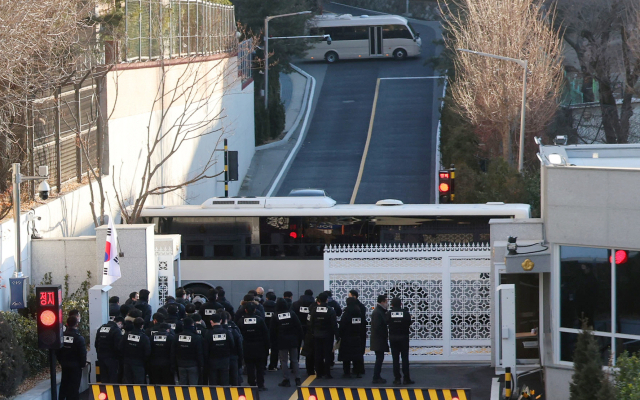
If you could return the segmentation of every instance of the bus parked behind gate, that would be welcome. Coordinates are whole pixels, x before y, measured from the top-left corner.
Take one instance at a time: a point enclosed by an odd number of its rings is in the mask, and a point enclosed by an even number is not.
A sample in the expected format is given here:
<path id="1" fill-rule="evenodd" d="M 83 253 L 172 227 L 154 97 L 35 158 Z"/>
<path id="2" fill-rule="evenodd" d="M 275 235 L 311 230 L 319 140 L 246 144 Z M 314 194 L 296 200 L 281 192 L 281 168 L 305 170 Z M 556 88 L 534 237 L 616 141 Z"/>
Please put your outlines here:
<path id="1" fill-rule="evenodd" d="M 312 47 L 308 50 L 306 59 L 313 60 L 325 60 L 331 64 L 341 59 L 382 58 L 393 57 L 400 60 L 410 57 L 420 56 L 421 50 L 421 40 L 418 33 L 414 31 L 406 18 L 394 15 L 356 16 L 346 15 L 322 15 L 309 20 L 308 24 L 310 36 L 328 35 L 332 38 L 330 42 L 326 39 L 322 42 L 310 42 Z"/>

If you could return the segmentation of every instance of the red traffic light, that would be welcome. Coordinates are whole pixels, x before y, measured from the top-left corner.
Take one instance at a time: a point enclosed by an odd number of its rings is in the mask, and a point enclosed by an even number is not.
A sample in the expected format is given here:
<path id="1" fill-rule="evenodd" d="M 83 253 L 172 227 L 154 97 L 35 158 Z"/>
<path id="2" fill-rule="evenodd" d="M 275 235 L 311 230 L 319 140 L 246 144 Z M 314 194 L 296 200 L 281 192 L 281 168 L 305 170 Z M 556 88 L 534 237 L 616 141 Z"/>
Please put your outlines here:
<path id="1" fill-rule="evenodd" d="M 297 232 L 290 232 L 289 236 L 294 239 L 297 239 L 298 235 Z"/>
<path id="2" fill-rule="evenodd" d="M 44 310 L 40 315 L 40 320 L 43 325 L 47 326 L 51 326 L 56 323 L 56 316 L 54 312 L 50 310 Z"/>
<path id="3" fill-rule="evenodd" d="M 441 171 L 439 174 L 440 179 L 449 179 L 450 177 L 450 173 L 447 171 Z"/>
<path id="4" fill-rule="evenodd" d="M 617 265 L 623 264 L 627 262 L 628 260 L 628 252 L 624 250 L 617 250 L 615 253 L 615 261 Z M 609 261 L 611 264 L 612 260 L 612 256 L 609 257 Z"/>
<path id="5" fill-rule="evenodd" d="M 106 400 L 107 398 L 107 394 L 103 392 L 102 392 L 98 395 L 98 399 L 101 400 Z"/>
<path id="6" fill-rule="evenodd" d="M 448 183 L 443 182 L 442 184 L 441 182 L 439 186 L 439 190 L 441 193 L 445 193 L 449 192 L 450 188 L 450 186 Z"/>

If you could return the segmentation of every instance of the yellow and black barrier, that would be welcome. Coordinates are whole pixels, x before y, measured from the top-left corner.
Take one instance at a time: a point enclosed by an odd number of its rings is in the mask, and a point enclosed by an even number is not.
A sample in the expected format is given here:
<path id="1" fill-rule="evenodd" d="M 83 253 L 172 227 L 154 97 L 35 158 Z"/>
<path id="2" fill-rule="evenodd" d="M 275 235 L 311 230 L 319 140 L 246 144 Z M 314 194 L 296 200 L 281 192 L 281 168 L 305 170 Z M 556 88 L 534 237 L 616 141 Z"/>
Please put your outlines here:
<path id="1" fill-rule="evenodd" d="M 337 388 L 331 387 L 302 387 L 298 389 L 298 399 L 301 400 L 469 400 L 468 393 L 469 389 L 443 389 L 421 388 L 373 388 L 341 387 Z"/>
<path id="2" fill-rule="evenodd" d="M 198 386 L 171 386 L 149 385 L 114 385 L 92 384 L 91 387 L 93 398 L 92 400 L 259 400 L 258 392 L 256 387 L 220 387 Z"/>

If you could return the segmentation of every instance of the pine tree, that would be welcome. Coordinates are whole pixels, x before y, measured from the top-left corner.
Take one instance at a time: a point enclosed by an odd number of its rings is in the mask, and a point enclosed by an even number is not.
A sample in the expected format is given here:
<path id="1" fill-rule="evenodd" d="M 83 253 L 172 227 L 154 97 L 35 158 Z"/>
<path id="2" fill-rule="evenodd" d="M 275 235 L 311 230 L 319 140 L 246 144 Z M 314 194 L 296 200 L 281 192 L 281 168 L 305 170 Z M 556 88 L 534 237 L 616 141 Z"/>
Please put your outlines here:
<path id="1" fill-rule="evenodd" d="M 570 400 L 599 400 L 598 395 L 602 389 L 603 381 L 605 378 L 602 368 L 601 355 L 596 341 L 590 328 L 587 326 L 586 321 L 583 321 L 582 330 L 578 337 L 573 359 L 574 367 L 574 372 L 570 386 Z"/>
<path id="2" fill-rule="evenodd" d="M 14 395 L 18 387 L 26 376 L 27 366 L 24 362 L 24 354 L 22 348 L 16 338 L 10 325 L 0 313 L 0 397 L 8 397 Z"/>

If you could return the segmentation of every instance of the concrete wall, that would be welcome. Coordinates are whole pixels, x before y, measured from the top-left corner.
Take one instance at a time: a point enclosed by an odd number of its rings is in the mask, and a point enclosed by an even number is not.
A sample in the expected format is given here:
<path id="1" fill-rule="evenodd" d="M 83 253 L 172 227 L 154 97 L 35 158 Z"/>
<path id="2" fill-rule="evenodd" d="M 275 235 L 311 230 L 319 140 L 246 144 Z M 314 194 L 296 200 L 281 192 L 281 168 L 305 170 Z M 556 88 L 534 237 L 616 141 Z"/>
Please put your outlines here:
<path id="1" fill-rule="evenodd" d="M 572 367 L 558 366 L 552 366 L 554 367 L 547 366 L 545 369 L 545 400 L 565 400 L 570 399 L 569 382 L 571 382 L 572 376 L 574 371 Z"/>
<path id="2" fill-rule="evenodd" d="M 638 237 L 640 237 L 640 224 L 630 222 L 640 220 L 640 170 L 634 169 L 574 167 L 543 167 L 543 214 L 548 241 L 552 243 L 615 248 L 632 249 L 638 248 Z"/>
<path id="3" fill-rule="evenodd" d="M 88 270 L 92 274 L 91 287 L 98 280 L 99 272 L 94 263 L 96 247 L 96 240 L 94 236 L 77 238 L 58 238 L 33 240 L 31 253 L 32 257 L 30 274 L 32 283 L 39 284 L 46 273 L 51 272 L 54 279 L 54 284 L 64 284 L 64 276 L 69 274 L 69 292 L 73 293 L 86 278 Z"/>

